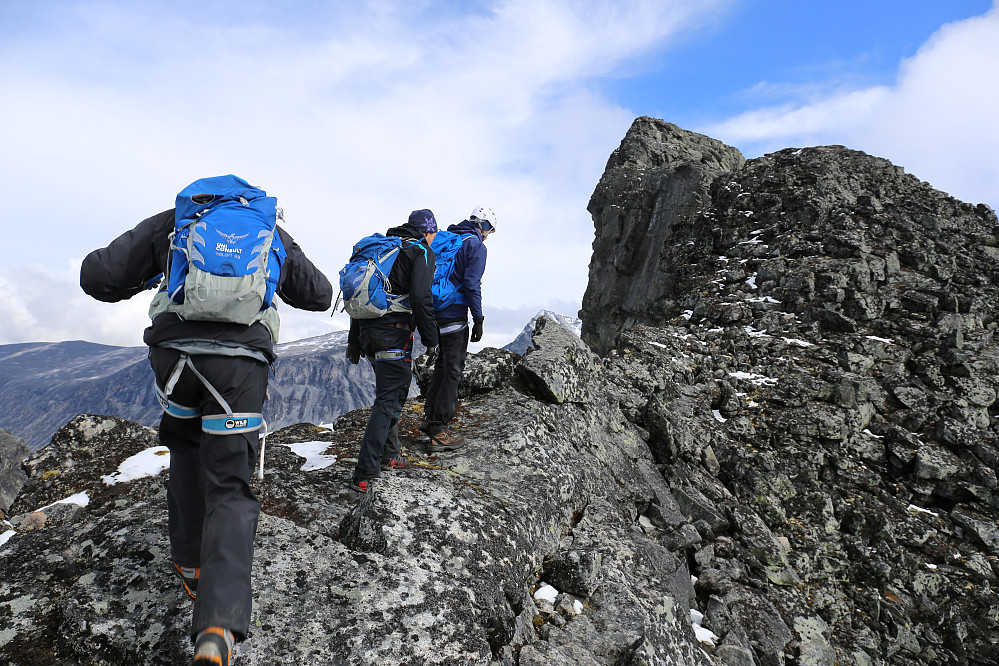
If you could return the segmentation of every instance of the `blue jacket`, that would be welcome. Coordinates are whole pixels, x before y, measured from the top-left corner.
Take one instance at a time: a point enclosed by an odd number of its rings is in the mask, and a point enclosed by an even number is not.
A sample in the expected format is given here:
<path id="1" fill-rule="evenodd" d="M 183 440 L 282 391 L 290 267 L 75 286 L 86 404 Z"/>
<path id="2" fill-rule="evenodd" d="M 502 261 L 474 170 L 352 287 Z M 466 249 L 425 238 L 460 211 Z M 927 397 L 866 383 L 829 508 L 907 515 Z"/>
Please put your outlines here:
<path id="1" fill-rule="evenodd" d="M 481 233 L 476 225 L 466 219 L 461 223 L 449 226 L 447 230 L 463 236 L 463 243 L 455 258 L 455 266 L 452 279 L 456 284 L 464 302 L 453 304 L 436 313 L 437 319 L 466 319 L 470 309 L 473 320 L 482 318 L 481 280 L 486 266 L 487 252 Z"/>

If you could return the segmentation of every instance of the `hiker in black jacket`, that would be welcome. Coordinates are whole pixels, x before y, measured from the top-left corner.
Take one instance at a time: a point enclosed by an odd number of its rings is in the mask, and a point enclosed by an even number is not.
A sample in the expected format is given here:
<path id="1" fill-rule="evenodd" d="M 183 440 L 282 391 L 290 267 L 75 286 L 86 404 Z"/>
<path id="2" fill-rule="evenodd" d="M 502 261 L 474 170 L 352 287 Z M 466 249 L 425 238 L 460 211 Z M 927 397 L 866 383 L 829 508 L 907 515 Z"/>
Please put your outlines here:
<path id="1" fill-rule="evenodd" d="M 167 500 L 173 569 L 181 578 L 188 595 L 195 599 L 191 630 L 195 645 L 195 663 L 230 664 L 233 643 L 246 638 L 251 612 L 251 563 L 260 504 L 249 485 L 259 449 L 259 431 L 251 426 L 244 432 L 211 434 L 203 430 L 216 415 L 260 415 L 266 395 L 269 364 L 276 359 L 272 329 L 260 321 L 249 325 L 208 321 L 186 321 L 171 311 L 157 312 L 144 334 L 159 396 L 181 418 L 165 411 L 158 428 L 161 442 L 171 450 Z M 174 231 L 175 211 L 171 209 L 150 217 L 103 248 L 89 253 L 81 266 L 81 288 L 99 301 L 117 302 L 140 293 L 161 274 L 168 275 L 169 235 Z M 316 268 L 286 231 L 276 228 L 287 254 L 280 272 L 277 294 L 291 307 L 321 312 L 331 306 L 333 291 L 329 280 Z"/>
<path id="2" fill-rule="evenodd" d="M 419 241 L 404 244 L 389 274 L 390 294 L 408 294 L 411 312 L 391 312 L 375 319 L 352 319 L 348 339 L 347 356 L 351 363 L 358 364 L 362 353 L 371 362 L 376 376 L 376 392 L 371 414 L 361 443 L 358 458 L 350 484 L 351 489 L 363 493 L 368 492 L 372 480 L 382 472 L 405 466 L 405 460 L 401 455 L 397 426 L 412 380 L 412 355 L 415 327 L 430 355 L 435 355 L 438 344 L 438 331 L 433 311 L 432 286 L 435 269 L 435 258 L 430 246 L 437 231 L 436 221 L 430 209 L 412 211 L 407 224 L 387 230 L 386 235 Z"/>

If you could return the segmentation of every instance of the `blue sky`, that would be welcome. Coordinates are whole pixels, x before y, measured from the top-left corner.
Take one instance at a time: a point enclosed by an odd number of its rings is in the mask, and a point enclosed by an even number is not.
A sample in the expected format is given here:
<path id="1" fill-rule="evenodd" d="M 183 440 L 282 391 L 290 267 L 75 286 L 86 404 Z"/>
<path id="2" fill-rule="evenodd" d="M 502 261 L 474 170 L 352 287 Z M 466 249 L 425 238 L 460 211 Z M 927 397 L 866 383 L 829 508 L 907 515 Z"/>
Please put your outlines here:
<path id="1" fill-rule="evenodd" d="M 3 229 L 17 251 L 0 257 L 0 344 L 77 339 L 120 345 L 140 345 L 148 298 L 111 306 L 90 301 L 77 286 L 80 259 L 148 216 L 171 206 L 174 194 L 195 178 L 232 171 L 279 197 L 290 231 L 316 263 L 334 280 L 357 238 L 402 222 L 411 209 L 430 207 L 443 224 L 460 222 L 477 204 L 492 207 L 499 217 L 484 284 L 486 344 L 505 345 L 540 308 L 575 314 L 585 289 L 594 227 L 585 207 L 608 158 L 636 116 L 650 115 L 720 139 L 751 157 L 789 146 L 840 144 L 884 157 L 964 201 L 999 204 L 999 9 L 990 1 L 891 0 L 826 3 L 750 0 L 424 2 L 384 0 L 353 3 L 279 0 L 267 2 L 75 0 L 23 2 L 0 0 L 0 191 Z M 284 342 L 345 327 L 347 319 L 282 309 Z"/>

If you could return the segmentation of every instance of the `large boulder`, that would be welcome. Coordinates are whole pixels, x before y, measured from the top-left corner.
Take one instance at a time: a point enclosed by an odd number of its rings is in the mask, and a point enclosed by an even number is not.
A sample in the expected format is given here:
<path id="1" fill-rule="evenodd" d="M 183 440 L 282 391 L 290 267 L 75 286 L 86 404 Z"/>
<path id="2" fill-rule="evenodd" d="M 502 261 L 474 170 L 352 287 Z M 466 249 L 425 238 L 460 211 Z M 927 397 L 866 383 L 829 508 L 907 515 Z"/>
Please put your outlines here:
<path id="1" fill-rule="evenodd" d="M 5 513 L 9 510 L 14 499 L 20 491 L 27 479 L 27 476 L 22 468 L 23 461 L 29 456 L 30 452 L 23 440 L 0 428 L 0 514 Z"/>

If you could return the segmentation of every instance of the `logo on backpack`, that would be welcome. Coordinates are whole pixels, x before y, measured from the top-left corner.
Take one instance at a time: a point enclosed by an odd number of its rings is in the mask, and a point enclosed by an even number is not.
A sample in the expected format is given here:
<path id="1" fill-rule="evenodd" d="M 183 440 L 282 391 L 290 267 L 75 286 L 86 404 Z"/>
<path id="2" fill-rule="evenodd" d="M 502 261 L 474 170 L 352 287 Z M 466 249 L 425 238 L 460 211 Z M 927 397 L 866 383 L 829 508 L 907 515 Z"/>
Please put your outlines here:
<path id="1" fill-rule="evenodd" d="M 459 303 L 465 303 L 465 299 L 452 279 L 455 267 L 455 259 L 465 239 L 473 237 L 444 230 L 439 230 L 431 246 L 436 256 L 436 268 L 432 288 L 434 312 L 439 312 L 448 306 Z"/>
<path id="2" fill-rule="evenodd" d="M 275 228 L 280 215 L 275 199 L 237 176 L 228 175 L 197 180 L 179 193 L 176 198 L 174 231 L 171 236 L 168 274 L 165 283 L 165 307 L 155 299 L 150 311 L 152 317 L 162 311 L 174 312 L 187 320 L 228 322 L 248 325 L 262 320 L 267 325 L 275 342 L 277 338 L 276 305 L 273 301 L 286 251 Z"/>
<path id="3" fill-rule="evenodd" d="M 361 240 L 354 246 L 352 256 L 340 273 L 340 287 L 344 311 L 354 319 L 371 319 L 380 317 L 391 312 L 412 312 L 407 294 L 391 294 L 389 278 L 392 268 L 404 244 L 417 244 L 419 241 L 376 233 Z"/>

